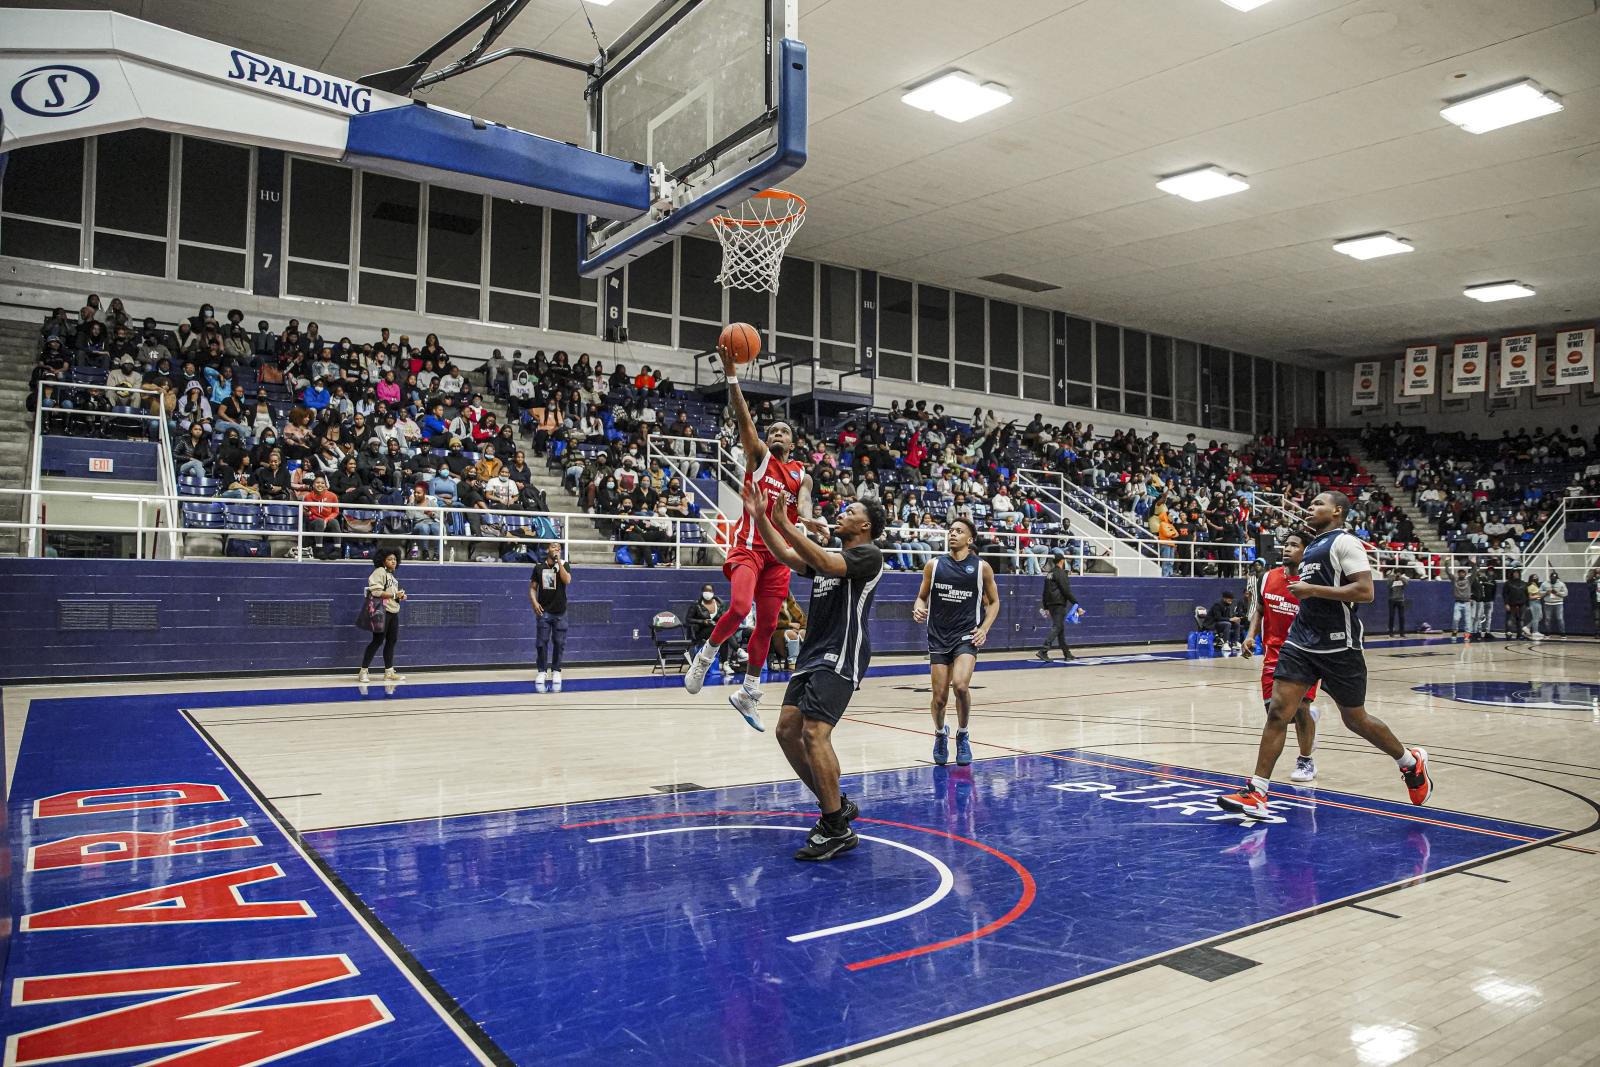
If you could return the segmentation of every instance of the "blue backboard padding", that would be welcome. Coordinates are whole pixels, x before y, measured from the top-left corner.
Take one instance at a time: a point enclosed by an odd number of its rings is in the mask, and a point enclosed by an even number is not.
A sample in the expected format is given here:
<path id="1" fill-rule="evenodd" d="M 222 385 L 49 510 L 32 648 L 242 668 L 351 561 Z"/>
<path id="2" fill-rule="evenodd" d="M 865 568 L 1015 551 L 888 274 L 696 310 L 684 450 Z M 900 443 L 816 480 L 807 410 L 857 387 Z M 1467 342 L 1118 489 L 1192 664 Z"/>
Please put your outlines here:
<path id="1" fill-rule="evenodd" d="M 647 210 L 650 200 L 648 172 L 642 165 L 493 123 L 478 129 L 470 118 L 419 105 L 352 116 L 350 121 L 345 161 L 357 166 L 467 189 L 509 196 L 574 212 L 626 219 Z"/>
<path id="2" fill-rule="evenodd" d="M 670 216 L 640 230 L 591 257 L 584 241 L 588 219 L 579 228 L 580 273 L 588 278 L 614 269 L 648 252 L 665 235 L 681 235 L 723 208 L 718 205 L 739 203 L 755 192 L 770 188 L 801 169 L 807 160 L 807 52 L 805 44 L 791 38 L 780 41 L 781 73 L 778 84 L 778 119 L 775 149 L 750 168 L 737 172 L 705 192 Z"/>

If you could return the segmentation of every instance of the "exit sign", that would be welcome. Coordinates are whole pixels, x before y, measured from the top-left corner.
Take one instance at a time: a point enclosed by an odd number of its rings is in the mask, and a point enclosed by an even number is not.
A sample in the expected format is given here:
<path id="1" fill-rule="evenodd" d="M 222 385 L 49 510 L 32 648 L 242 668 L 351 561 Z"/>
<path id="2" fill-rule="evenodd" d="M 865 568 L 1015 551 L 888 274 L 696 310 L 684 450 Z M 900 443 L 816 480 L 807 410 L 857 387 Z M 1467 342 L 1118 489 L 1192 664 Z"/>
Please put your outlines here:
<path id="1" fill-rule="evenodd" d="M 109 457 L 90 457 L 88 461 L 88 468 L 90 473 L 113 473 L 113 460 Z"/>

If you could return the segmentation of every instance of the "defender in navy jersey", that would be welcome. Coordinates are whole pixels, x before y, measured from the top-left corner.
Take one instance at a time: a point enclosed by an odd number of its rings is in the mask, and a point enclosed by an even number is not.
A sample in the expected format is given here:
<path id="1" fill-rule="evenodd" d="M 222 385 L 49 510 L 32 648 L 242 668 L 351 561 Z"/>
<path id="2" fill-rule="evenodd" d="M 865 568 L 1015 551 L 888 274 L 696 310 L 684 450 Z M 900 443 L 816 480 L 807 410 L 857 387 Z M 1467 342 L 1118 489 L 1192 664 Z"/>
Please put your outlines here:
<path id="1" fill-rule="evenodd" d="M 822 815 L 794 858 L 807 861 L 829 860 L 859 844 L 850 823 L 860 811 L 839 788 L 840 768 L 830 736 L 864 677 L 870 658 L 869 622 L 875 590 L 883 573 L 883 553 L 874 543 L 885 526 L 885 512 L 877 501 L 851 503 L 841 514 L 835 529 L 843 550 L 835 555 L 812 542 L 782 508 L 772 509 L 755 488 L 747 485 L 743 498 L 748 514 L 755 516 L 760 536 L 773 557 L 812 580 L 806 634 L 785 695 L 777 731 L 778 742 L 796 775 L 816 796 Z M 750 724 L 761 729 L 759 716 Z"/>
<path id="2" fill-rule="evenodd" d="M 1312 538 L 1301 556 L 1297 579 L 1287 589 L 1299 602 L 1299 609 L 1279 654 L 1273 678 L 1272 694 L 1254 773 L 1247 786 L 1237 793 L 1216 798 L 1222 809 L 1259 819 L 1268 817 L 1268 790 L 1273 769 L 1284 745 L 1288 726 L 1306 693 L 1317 684 L 1336 702 L 1345 726 L 1396 760 L 1413 804 L 1425 803 L 1433 790 L 1425 749 L 1404 747 L 1385 724 L 1365 711 L 1367 677 L 1357 605 L 1374 600 L 1372 569 L 1362 542 L 1343 528 L 1352 503 L 1346 495 L 1332 490 L 1318 495 L 1311 503 L 1308 525 Z"/>
<path id="3" fill-rule="evenodd" d="M 927 623 L 932 698 L 930 708 L 936 733 L 933 756 L 936 765 L 948 763 L 950 732 L 945 718 L 950 691 L 954 689 L 957 711 L 957 765 L 965 766 L 972 761 L 969 732 L 970 706 L 970 683 L 977 655 L 999 613 L 999 597 L 991 566 L 980 560 L 972 548 L 977 532 L 971 521 L 957 517 L 947 526 L 947 552 L 926 564 L 913 613 L 914 621 Z"/>

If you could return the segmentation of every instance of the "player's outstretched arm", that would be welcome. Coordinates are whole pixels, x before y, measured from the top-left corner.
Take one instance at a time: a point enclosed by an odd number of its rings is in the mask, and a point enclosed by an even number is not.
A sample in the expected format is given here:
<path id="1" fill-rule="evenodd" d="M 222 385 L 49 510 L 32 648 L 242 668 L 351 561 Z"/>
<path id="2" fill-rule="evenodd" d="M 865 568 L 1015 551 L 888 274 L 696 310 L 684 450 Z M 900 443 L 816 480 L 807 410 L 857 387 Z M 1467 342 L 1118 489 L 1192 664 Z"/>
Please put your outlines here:
<path id="1" fill-rule="evenodd" d="M 989 631 L 997 620 L 1000 613 L 1000 599 L 992 567 L 986 562 L 980 561 L 982 580 L 982 595 L 985 612 L 983 621 L 972 637 L 974 645 L 980 648 L 984 646 Z"/>
<path id="2" fill-rule="evenodd" d="M 923 568 L 921 581 L 913 609 L 913 621 L 919 624 L 926 623 L 929 616 L 929 605 L 933 576 L 937 561 L 930 560 Z"/>
<path id="3" fill-rule="evenodd" d="M 720 343 L 717 350 L 728 382 L 729 402 L 739 429 L 741 445 L 745 453 L 747 470 L 754 470 L 765 456 L 766 448 L 760 437 L 747 404 L 737 380 L 736 365 L 731 354 Z"/>
<path id="4" fill-rule="evenodd" d="M 805 569 L 806 563 L 779 531 L 774 528 L 764 495 L 753 485 L 747 483 L 742 494 L 742 500 L 747 511 L 755 520 L 758 533 L 773 556 L 792 570 L 800 571 Z"/>
<path id="5" fill-rule="evenodd" d="M 785 509 L 779 508 L 776 514 L 767 514 L 768 521 L 802 560 L 802 566 L 811 569 L 814 573 L 843 578 L 847 573 L 847 565 L 842 555 L 827 551 L 810 540 L 802 530 L 788 519 Z"/>

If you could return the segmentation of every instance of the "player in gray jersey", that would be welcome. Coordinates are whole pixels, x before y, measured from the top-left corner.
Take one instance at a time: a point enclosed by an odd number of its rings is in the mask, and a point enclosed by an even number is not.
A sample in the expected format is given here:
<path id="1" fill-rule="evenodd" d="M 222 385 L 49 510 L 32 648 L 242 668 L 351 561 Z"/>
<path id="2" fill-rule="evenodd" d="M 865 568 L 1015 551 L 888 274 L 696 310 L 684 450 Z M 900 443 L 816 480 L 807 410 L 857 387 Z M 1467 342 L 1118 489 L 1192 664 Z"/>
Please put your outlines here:
<path id="1" fill-rule="evenodd" d="M 970 682 L 978 653 L 999 614 L 1000 602 L 992 569 L 971 547 L 977 537 L 974 525 L 964 517 L 951 520 L 947 530 L 948 552 L 926 563 L 912 617 L 917 623 L 927 623 L 931 687 L 931 713 L 936 733 L 933 756 L 936 765 L 948 763 L 950 734 L 945 715 L 950 692 L 954 691 L 957 712 L 956 765 L 965 766 L 972 762 L 969 731 L 970 707 Z"/>

